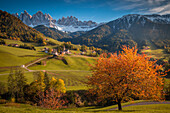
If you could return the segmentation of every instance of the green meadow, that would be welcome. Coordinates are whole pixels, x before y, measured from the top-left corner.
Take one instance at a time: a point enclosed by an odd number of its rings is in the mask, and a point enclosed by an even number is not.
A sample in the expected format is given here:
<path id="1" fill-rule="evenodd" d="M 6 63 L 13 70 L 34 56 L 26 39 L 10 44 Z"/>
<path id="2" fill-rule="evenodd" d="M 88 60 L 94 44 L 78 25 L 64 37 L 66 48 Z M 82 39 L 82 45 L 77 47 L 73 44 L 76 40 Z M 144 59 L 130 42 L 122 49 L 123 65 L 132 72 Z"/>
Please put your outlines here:
<path id="1" fill-rule="evenodd" d="M 29 62 L 38 58 L 43 57 L 41 56 L 45 54 L 44 53 L 40 53 L 36 51 L 30 50 L 19 48 L 4 46 L 0 45 L 0 67 L 13 66 L 20 66 L 25 64 Z"/>
<path id="2" fill-rule="evenodd" d="M 54 58 L 46 59 L 42 60 L 46 62 L 46 65 L 35 64 L 28 67 L 31 70 L 39 71 L 43 70 L 47 70 L 49 77 L 55 77 L 64 80 L 67 90 L 83 90 L 88 88 L 85 85 L 86 76 L 90 76 L 91 74 L 89 64 L 93 64 L 94 63 L 96 58 L 92 57 L 85 57 L 80 55 L 78 56 L 72 56 L 64 55 L 66 56 L 61 56 L 58 58 Z M 38 46 L 36 47 L 36 51 L 32 50 L 25 49 L 13 47 L 6 46 L 0 45 L 0 82 L 7 83 L 9 72 L 10 74 L 11 66 L 17 66 L 19 67 L 44 56 L 44 55 L 48 55 L 45 53 L 40 51 L 45 47 L 52 48 L 55 48 L 55 46 Z M 28 72 L 26 69 L 24 75 L 25 75 L 27 79 L 27 82 L 30 83 L 34 80 L 34 77 L 33 72 Z M 6 40 L 8 44 L 15 43 L 20 44 L 24 44 L 20 41 L 12 40 Z"/>
<path id="3" fill-rule="evenodd" d="M 95 57 L 91 57 L 71 54 L 72 55 L 68 55 L 60 56 L 57 58 L 48 58 L 41 61 L 46 63 L 44 64 L 40 64 L 38 63 L 30 66 L 28 69 L 36 71 L 47 70 L 47 72 L 49 76 L 49 78 L 54 77 L 59 79 L 63 79 L 65 84 L 66 88 L 67 91 L 74 90 L 87 90 L 88 86 L 86 85 L 87 77 L 92 75 L 89 65 L 95 63 L 96 59 Z M 11 103 L 7 103 L 5 104 L 0 104 L 0 112 L 3 113 L 59 113 L 57 112 L 65 113 L 90 113 L 94 112 L 101 113 L 126 113 L 161 113 L 169 113 L 170 111 L 170 104 L 158 104 L 144 105 L 140 105 L 124 107 L 122 111 L 114 110 L 109 110 L 118 106 L 114 105 L 105 107 L 90 106 L 88 107 L 68 108 L 56 110 L 52 110 L 26 104 Z M 54 48 L 57 46 L 38 46 L 35 44 L 36 51 L 12 47 L 4 46 L 0 45 L 0 82 L 7 84 L 8 76 L 10 71 L 10 67 L 13 66 L 20 66 L 28 63 L 42 57 L 47 54 L 43 52 L 41 52 L 42 49 L 46 47 L 50 48 Z M 165 60 L 170 56 L 162 49 L 150 49 L 141 51 L 146 53 L 150 56 L 154 58 L 159 58 L 157 59 L 164 58 Z M 24 74 L 27 79 L 28 84 L 34 81 L 34 77 L 33 72 L 28 72 L 26 69 Z M 20 44 L 25 44 L 21 41 L 7 40 L 7 44 L 15 43 Z M 166 79 L 165 86 L 170 83 L 170 79 Z M 131 104 L 131 102 L 125 102 L 127 103 L 122 103 L 122 106 Z M 52 39 L 49 39 L 56 42 L 54 43 L 60 44 L 64 42 L 59 42 Z M 80 53 L 80 51 L 71 50 L 72 53 Z M 144 102 L 141 100 L 137 100 L 139 101 L 135 101 L 132 103 Z M 26 43 L 28 44 L 35 45 L 32 43 Z M 1 68 L 3 67 L 9 67 L 7 68 Z M 76 46 L 80 46 L 78 45 L 73 45 Z"/>
<path id="4" fill-rule="evenodd" d="M 106 107 L 101 107 L 101 108 L 93 106 L 87 107 L 72 108 L 68 108 L 56 110 L 52 110 L 39 107 L 35 106 L 33 106 L 26 104 L 8 103 L 6 104 L 0 104 L 0 112 L 3 113 L 60 113 L 58 112 L 63 113 L 96 113 L 94 112 L 101 113 L 169 113 L 170 111 L 170 104 L 159 104 L 141 105 L 137 105 L 125 107 L 124 106 L 122 111 L 118 111 L 117 109 L 113 110 L 110 110 L 117 107 L 117 105 L 114 105 Z M 132 103 L 126 102 L 128 103 L 124 103 L 121 105 L 127 105 Z M 139 102 L 141 101 L 136 101 Z"/>
<path id="5" fill-rule="evenodd" d="M 164 49 L 155 49 L 151 50 L 153 49 L 149 49 L 147 50 L 142 50 L 142 52 L 143 52 L 149 56 L 150 57 L 157 59 L 163 59 L 164 61 L 168 61 L 170 59 L 170 55 L 166 53 Z"/>

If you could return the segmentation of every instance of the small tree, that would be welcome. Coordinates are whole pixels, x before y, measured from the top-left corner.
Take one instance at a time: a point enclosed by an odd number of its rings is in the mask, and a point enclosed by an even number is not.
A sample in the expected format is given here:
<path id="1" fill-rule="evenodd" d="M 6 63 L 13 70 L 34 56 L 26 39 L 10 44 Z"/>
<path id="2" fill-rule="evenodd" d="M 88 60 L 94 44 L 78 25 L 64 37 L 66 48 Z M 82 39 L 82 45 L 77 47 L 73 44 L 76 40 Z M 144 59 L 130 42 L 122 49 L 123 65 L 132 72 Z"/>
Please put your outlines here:
<path id="1" fill-rule="evenodd" d="M 141 99 L 150 99 L 159 100 L 163 99 L 163 88 L 164 84 L 163 77 L 165 74 L 158 71 L 163 67 L 160 65 L 155 65 L 156 61 L 150 61 L 150 57 L 149 59 L 145 54 L 139 55 L 141 54 L 137 54 L 137 49 L 135 48 L 130 49 L 129 47 L 123 46 L 123 51 L 118 54 L 109 54 L 111 55 L 104 54 L 99 57 L 95 66 L 92 66 L 93 75 L 92 76 L 88 78 L 88 84 L 93 88 L 89 90 L 92 94 L 98 95 L 98 99 L 101 100 L 105 98 L 112 98 L 114 102 L 115 101 L 117 102 L 119 111 L 120 110 L 122 110 L 121 103 L 121 102 L 126 101 L 133 99 L 132 97 L 137 97 Z"/>
<path id="2" fill-rule="evenodd" d="M 58 79 L 53 77 L 52 78 L 50 81 L 50 89 L 54 89 L 56 91 L 60 91 L 61 93 L 65 93 L 66 91 L 65 85 L 63 80 L 62 79 Z"/>
<path id="3" fill-rule="evenodd" d="M 13 72 L 12 68 L 8 77 L 8 91 L 11 98 L 15 98 L 15 87 L 16 89 L 15 77 L 13 73 Z"/>
<path id="4" fill-rule="evenodd" d="M 25 78 L 23 70 L 19 69 L 18 68 L 15 72 L 15 76 L 16 88 L 16 93 L 17 101 L 23 101 L 24 99 L 24 90 L 23 90 L 25 86 L 27 83 L 27 79 Z"/>
<path id="5" fill-rule="evenodd" d="M 81 51 L 86 51 L 87 50 L 87 46 L 83 45 L 81 47 Z"/>
<path id="6" fill-rule="evenodd" d="M 8 91 L 11 97 L 12 98 L 16 98 L 17 102 L 19 99 L 22 101 L 24 100 L 24 89 L 23 91 L 25 84 L 26 86 L 27 79 L 25 78 L 23 70 L 22 70 L 18 68 L 18 69 L 15 70 L 15 73 L 13 73 L 12 69 L 8 77 Z"/>
<path id="7" fill-rule="evenodd" d="M 39 91 L 38 93 L 39 99 L 39 100 L 38 104 L 42 107 L 49 108 L 50 109 L 54 109 L 63 108 L 66 103 L 66 101 L 62 99 L 62 94 L 58 91 L 53 90 L 55 89 L 50 89 L 49 91 L 47 90 L 44 92 Z"/>
<path id="8" fill-rule="evenodd" d="M 41 71 L 37 73 L 37 82 L 36 80 L 38 90 L 44 91 L 46 86 L 44 82 L 44 73 Z"/>
<path id="9" fill-rule="evenodd" d="M 49 78 L 47 72 L 45 72 L 44 78 L 44 82 L 46 87 L 45 90 L 48 90 L 50 88 L 50 84 L 49 81 L 50 83 Z"/>
<path id="10" fill-rule="evenodd" d="M 2 82 L 0 82 L 0 95 L 4 95 L 3 94 L 7 92 L 6 84 Z M 1 97 L 2 96 L 0 96 L 0 97 Z"/>

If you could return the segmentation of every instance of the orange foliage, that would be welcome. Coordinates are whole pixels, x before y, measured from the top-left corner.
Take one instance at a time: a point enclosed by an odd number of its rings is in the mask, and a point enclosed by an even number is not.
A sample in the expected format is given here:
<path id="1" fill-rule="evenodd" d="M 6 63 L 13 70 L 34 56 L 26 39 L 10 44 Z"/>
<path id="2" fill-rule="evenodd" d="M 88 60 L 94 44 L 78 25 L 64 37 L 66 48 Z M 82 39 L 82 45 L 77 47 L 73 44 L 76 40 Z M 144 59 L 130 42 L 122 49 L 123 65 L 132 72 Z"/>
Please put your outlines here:
<path id="1" fill-rule="evenodd" d="M 53 89 L 48 90 L 50 91 L 46 90 L 45 93 L 40 91 L 38 93 L 38 100 L 39 100 L 38 104 L 42 107 L 49 108 L 50 109 L 54 109 L 65 108 L 66 106 L 64 105 L 68 102 L 66 100 L 62 99 L 62 95 L 61 92 L 57 91 L 56 91 Z"/>
<path id="2" fill-rule="evenodd" d="M 162 67 L 161 65 L 155 65 L 156 61 L 150 61 L 150 58 L 148 57 L 144 54 L 138 54 L 137 51 L 136 47 L 131 49 L 129 47 L 123 46 L 123 51 L 118 54 L 103 54 L 99 57 L 95 66 L 90 66 L 92 67 L 93 75 L 87 78 L 89 79 L 88 84 L 93 88 L 89 90 L 92 94 L 98 95 L 98 99 L 101 100 L 105 98 L 111 98 L 118 103 L 119 110 L 121 110 L 121 102 L 124 101 L 132 100 L 133 98 L 131 97 L 137 97 L 141 99 L 150 99 L 159 100 L 163 99 L 163 91 L 164 81 L 163 76 L 167 75 L 166 74 L 159 71 L 163 68 Z"/>

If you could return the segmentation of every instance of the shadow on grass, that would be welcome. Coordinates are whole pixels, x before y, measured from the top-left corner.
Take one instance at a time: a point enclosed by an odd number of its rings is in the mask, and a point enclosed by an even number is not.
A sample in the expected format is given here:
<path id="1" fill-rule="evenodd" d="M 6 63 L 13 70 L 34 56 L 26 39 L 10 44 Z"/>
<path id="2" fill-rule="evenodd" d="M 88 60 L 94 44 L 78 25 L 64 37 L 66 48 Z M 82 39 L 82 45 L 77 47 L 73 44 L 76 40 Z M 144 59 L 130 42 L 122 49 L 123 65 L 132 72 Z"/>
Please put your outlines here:
<path id="1" fill-rule="evenodd" d="M 104 106 L 94 106 L 96 107 L 86 108 L 89 109 L 97 109 L 104 108 Z"/>
<path id="2" fill-rule="evenodd" d="M 42 57 L 39 55 L 23 55 L 21 56 L 17 56 L 20 57 Z"/>
<path id="3" fill-rule="evenodd" d="M 110 111 L 121 112 L 139 112 L 141 110 L 120 110 L 122 111 L 116 110 L 112 110 Z"/>
<path id="4" fill-rule="evenodd" d="M 94 112 L 110 112 L 108 111 L 113 112 L 119 112 L 117 113 L 122 112 L 120 113 L 124 112 L 126 113 L 127 112 L 135 112 L 137 113 L 142 110 L 97 110 L 95 111 L 91 111 Z"/>
<path id="5" fill-rule="evenodd" d="M 105 110 L 100 110 L 101 109 L 106 107 L 101 106 L 97 106 L 95 107 L 86 108 L 89 109 L 86 111 L 90 110 L 90 112 L 110 112 L 108 111 L 113 112 L 137 112 L 137 113 L 142 110 L 118 110 L 118 108 L 116 107 Z M 99 109 L 99 110 L 98 110 L 98 109 Z"/>

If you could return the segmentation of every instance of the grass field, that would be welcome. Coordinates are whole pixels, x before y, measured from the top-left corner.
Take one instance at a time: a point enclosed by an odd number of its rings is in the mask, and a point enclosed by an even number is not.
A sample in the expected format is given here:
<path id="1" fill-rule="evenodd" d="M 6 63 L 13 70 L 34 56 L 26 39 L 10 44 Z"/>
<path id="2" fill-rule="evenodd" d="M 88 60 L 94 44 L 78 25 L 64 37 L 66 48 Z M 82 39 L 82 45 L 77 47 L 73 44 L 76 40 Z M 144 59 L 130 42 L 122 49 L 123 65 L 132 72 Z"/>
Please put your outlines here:
<path id="1" fill-rule="evenodd" d="M 148 40 L 148 44 L 150 48 L 151 49 L 145 50 L 140 51 L 143 52 L 149 56 L 150 57 L 157 59 L 163 59 L 164 61 L 168 61 L 170 58 L 170 54 L 167 54 L 164 49 L 158 49 L 152 42 Z"/>
<path id="2" fill-rule="evenodd" d="M 85 82 L 87 81 L 86 76 L 90 76 L 91 74 L 91 72 L 74 71 L 73 71 L 61 71 L 56 72 L 49 72 L 50 76 L 52 76 L 58 78 L 63 79 L 66 86 L 66 89 L 69 90 L 82 90 L 87 89 Z"/>
<path id="3" fill-rule="evenodd" d="M 153 50 L 149 49 L 150 50 L 142 50 L 142 52 L 143 52 L 149 56 L 156 59 L 165 59 L 163 60 L 168 61 L 170 58 L 170 54 L 167 54 L 164 49 L 157 49 Z"/>
<path id="4" fill-rule="evenodd" d="M 0 45 L 0 67 L 13 66 L 20 66 L 31 61 L 36 59 L 42 56 L 43 55 L 45 54 L 41 53 L 40 53 L 36 51 L 24 49 L 12 47 L 4 46 Z"/>
<path id="5" fill-rule="evenodd" d="M 33 72 L 25 72 L 24 74 L 27 80 L 27 82 L 28 84 L 32 82 L 34 79 Z M 0 82 L 7 83 L 8 79 L 8 74 L 6 75 L 0 75 Z"/>
<path id="6" fill-rule="evenodd" d="M 65 83 L 67 91 L 68 90 L 80 90 L 87 89 L 87 88 L 84 83 L 86 79 L 85 77 L 91 75 L 89 64 L 90 64 L 94 63 L 95 59 L 91 58 L 78 57 L 64 56 L 65 59 L 67 63 L 63 62 L 62 60 L 52 59 L 45 61 L 48 63 L 45 66 L 41 65 L 37 65 L 29 68 L 29 69 L 34 70 L 49 70 L 49 75 L 58 78 L 63 79 Z"/>
<path id="7" fill-rule="evenodd" d="M 109 109 L 117 107 L 117 105 L 113 105 L 113 106 L 99 108 L 94 106 L 88 107 L 73 108 L 69 108 L 57 110 L 53 110 L 42 108 L 35 106 L 33 106 L 25 104 L 20 104 L 12 103 L 14 104 L 9 103 L 7 104 L 0 104 L 0 112 L 3 113 L 60 113 L 58 112 L 63 113 L 90 113 L 94 112 L 101 113 L 119 113 L 151 113 L 169 113 L 170 111 L 170 104 L 158 104 L 144 105 L 140 105 L 134 106 L 124 107 L 122 111 L 115 110 L 109 111 L 108 111 Z M 129 102 L 128 103 L 124 103 L 121 105 L 125 105 L 130 104 Z"/>
<path id="8" fill-rule="evenodd" d="M 88 63 L 90 63 L 94 62 L 94 59 L 89 58 L 73 57 L 66 56 L 65 58 L 68 63 L 68 65 L 67 65 L 61 60 L 53 59 L 49 59 L 51 60 L 47 61 L 47 65 L 46 66 L 40 65 L 31 67 L 30 69 L 47 70 L 51 70 L 47 72 L 50 78 L 53 76 L 54 77 L 59 78 L 64 80 L 66 87 L 67 90 L 78 90 L 87 89 L 87 88 L 84 83 L 86 79 L 85 77 L 91 75 L 91 71 L 90 73 Z M 28 80 L 28 84 L 29 83 L 33 81 L 33 73 L 27 72 L 26 70 L 25 75 Z M 8 78 L 8 74 L 6 75 L 0 75 L 0 81 L 6 83 Z M 5 73 L 9 73 L 9 70 L 8 72 Z"/>
<path id="9" fill-rule="evenodd" d="M 48 72 L 49 78 L 54 77 L 59 79 L 63 79 L 66 86 L 66 90 L 86 90 L 87 88 L 85 83 L 84 83 L 86 80 L 86 76 L 90 76 L 91 74 L 90 72 L 74 71 L 61 71 L 55 72 L 57 71 L 50 71 L 52 72 Z M 30 84 L 34 79 L 34 77 L 33 72 L 25 72 L 25 74 L 24 74 L 27 80 L 27 83 Z M 0 82 L 7 83 L 8 78 L 8 74 L 6 75 L 0 75 Z"/>
<path id="10" fill-rule="evenodd" d="M 28 68 L 32 70 L 47 70 L 49 77 L 55 77 L 59 79 L 63 79 L 66 86 L 66 91 L 73 90 L 87 90 L 88 88 L 85 83 L 87 79 L 86 80 L 86 76 L 91 76 L 91 74 L 89 64 L 93 64 L 94 63 L 96 58 L 76 55 L 78 56 L 70 56 L 64 55 L 66 56 L 61 56 L 65 59 L 63 60 L 54 58 L 50 59 L 45 59 L 46 63 L 46 65 L 34 65 Z M 51 113 L 55 112 L 56 113 L 60 112 L 65 113 L 82 113 L 89 112 L 87 113 L 96 112 L 100 113 L 105 112 L 125 113 L 123 112 L 131 113 L 133 112 L 138 113 L 169 113 L 170 111 L 170 104 L 163 104 L 145 105 L 131 106 L 123 108 L 123 111 L 114 110 L 112 111 L 106 111 L 112 108 L 116 108 L 118 106 L 116 105 L 105 107 L 100 108 L 95 106 L 86 107 L 74 108 L 70 108 L 58 110 L 51 110 L 25 104 L 19 104 L 13 103 L 15 104 L 0 104 L 0 113 Z M 45 47 L 51 48 L 55 48 L 57 46 L 36 46 L 36 51 L 18 48 L 5 46 L 0 45 L 0 67 L 12 66 L 20 66 L 34 60 L 39 58 L 46 54 L 40 51 Z M 164 58 L 164 60 L 168 59 L 169 55 L 170 54 L 166 54 L 164 50 L 162 49 L 151 48 L 151 50 L 143 50 L 142 52 L 148 53 L 147 54 L 152 57 L 157 59 L 161 58 Z M 24 75 L 27 79 L 28 84 L 32 82 L 34 78 L 33 72 L 30 72 L 26 71 Z M 8 74 L 4 75 L 0 75 L 0 82 L 7 83 L 8 78 Z M 24 43 L 20 41 L 9 40 L 6 40 L 7 44 L 13 43 L 22 44 Z M 9 73 L 9 69 L 3 69 L 0 68 L 0 74 L 7 73 Z M 64 42 L 59 42 L 52 39 L 49 39 L 55 42 L 56 44 L 60 44 Z M 166 84 L 170 84 L 170 79 L 166 79 Z M 121 105 L 127 105 L 131 103 L 129 103 L 124 103 Z M 33 45 L 35 45 L 31 43 L 27 43 Z M 137 102 L 141 102 L 139 101 L 134 101 Z M 76 45 L 74 46 L 78 46 L 80 45 Z M 71 52 L 75 52 L 77 51 L 73 51 Z"/>
<path id="11" fill-rule="evenodd" d="M 95 59 L 94 58 L 78 57 L 64 56 L 64 58 L 66 62 L 61 61 L 63 60 L 54 59 L 50 59 L 46 61 L 46 65 L 45 66 L 43 65 L 37 65 L 29 68 L 29 69 L 36 70 L 89 70 L 90 68 L 89 69 L 89 64 L 91 64 L 95 62 Z"/>
<path id="12" fill-rule="evenodd" d="M 18 45 L 25 44 L 21 41 L 16 40 L 4 39 L 8 46 L 8 44 L 18 44 L 20 44 Z"/>
<path id="13" fill-rule="evenodd" d="M 49 70 L 49 76 L 56 76 L 54 77 L 63 79 L 66 85 L 67 90 L 78 90 L 87 89 L 87 88 L 83 82 L 85 82 L 82 80 L 86 80 L 85 76 L 87 76 L 91 75 L 89 65 L 95 62 L 95 59 L 91 57 L 78 57 L 64 56 L 65 62 L 63 60 L 55 59 L 46 59 L 47 64 L 45 66 L 43 65 L 34 65 L 31 67 L 29 67 L 29 69 L 34 70 Z M 10 73 L 10 69 L 11 69 L 10 66 L 20 66 L 25 64 L 29 62 L 39 58 L 46 54 L 42 52 L 40 52 L 42 48 L 47 47 L 51 48 L 55 48 L 55 46 L 38 46 L 36 47 L 37 51 L 30 50 L 12 47 L 11 47 L 0 45 L 0 75 L 0 81 L 4 83 L 7 83 L 8 76 L 9 74 L 4 75 L 2 74 L 9 73 Z M 28 83 L 31 83 L 33 80 L 33 73 L 25 71 L 25 75 L 28 81 Z M 6 40 L 7 43 L 12 43 L 23 44 L 23 42 L 14 40 Z M 9 67 L 9 68 L 1 68 L 3 67 Z"/>

